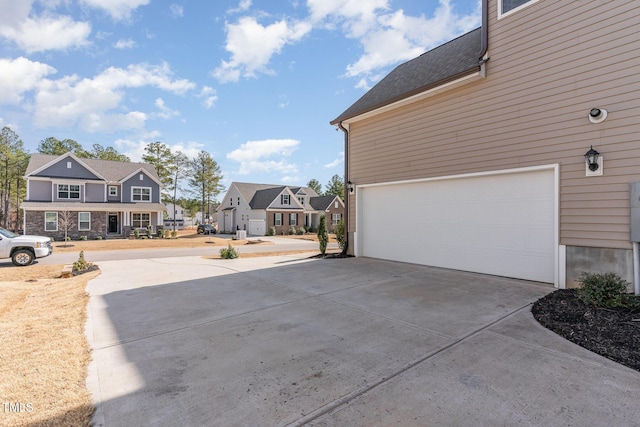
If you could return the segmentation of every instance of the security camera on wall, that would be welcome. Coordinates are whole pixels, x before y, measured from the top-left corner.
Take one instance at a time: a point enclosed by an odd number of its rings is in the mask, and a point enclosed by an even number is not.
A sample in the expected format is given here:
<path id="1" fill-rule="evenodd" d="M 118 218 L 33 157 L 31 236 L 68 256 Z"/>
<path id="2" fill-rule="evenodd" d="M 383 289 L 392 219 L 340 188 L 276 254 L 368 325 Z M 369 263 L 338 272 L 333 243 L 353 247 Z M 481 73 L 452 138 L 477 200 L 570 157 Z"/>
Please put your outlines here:
<path id="1" fill-rule="evenodd" d="M 593 123 L 598 123 L 602 122 L 607 118 L 607 114 L 608 114 L 607 110 L 599 108 L 592 108 L 589 113 L 588 117 L 590 122 Z"/>

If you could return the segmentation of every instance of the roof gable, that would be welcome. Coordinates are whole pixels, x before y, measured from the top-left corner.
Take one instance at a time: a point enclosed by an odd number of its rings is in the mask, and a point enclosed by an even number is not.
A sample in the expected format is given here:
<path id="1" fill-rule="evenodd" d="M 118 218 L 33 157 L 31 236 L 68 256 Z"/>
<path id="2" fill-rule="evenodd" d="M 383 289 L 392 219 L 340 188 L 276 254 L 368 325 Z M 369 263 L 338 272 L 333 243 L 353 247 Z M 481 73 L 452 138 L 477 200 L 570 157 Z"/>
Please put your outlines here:
<path id="1" fill-rule="evenodd" d="M 94 159 L 79 158 L 71 153 L 59 155 L 38 154 L 32 154 L 26 172 L 26 176 L 33 176 L 41 172 L 46 169 L 47 165 L 54 164 L 63 159 L 71 157 L 80 162 L 101 179 L 110 182 L 121 182 L 141 170 L 142 170 L 153 180 L 159 183 L 160 180 L 155 169 L 152 165 L 146 163 L 124 162 Z M 39 176 L 46 176 L 43 173 Z"/>
<path id="2" fill-rule="evenodd" d="M 478 28 L 455 39 L 431 50 L 414 59 L 399 65 L 339 116 L 331 122 L 332 125 L 405 99 L 469 74 L 480 70 L 481 34 L 481 28 Z"/>
<path id="3" fill-rule="evenodd" d="M 26 173 L 27 176 L 36 176 L 58 178 L 105 180 L 103 176 L 84 162 L 84 160 L 69 152 L 59 156 L 51 156 L 46 158 L 42 157 L 32 165 L 31 160 L 28 166 Z"/>
<path id="4" fill-rule="evenodd" d="M 328 195 L 324 196 L 311 197 L 309 202 L 313 209 L 319 211 L 325 211 L 330 208 L 334 201 L 334 200 L 338 199 L 342 205 L 342 202 L 338 195 Z"/>

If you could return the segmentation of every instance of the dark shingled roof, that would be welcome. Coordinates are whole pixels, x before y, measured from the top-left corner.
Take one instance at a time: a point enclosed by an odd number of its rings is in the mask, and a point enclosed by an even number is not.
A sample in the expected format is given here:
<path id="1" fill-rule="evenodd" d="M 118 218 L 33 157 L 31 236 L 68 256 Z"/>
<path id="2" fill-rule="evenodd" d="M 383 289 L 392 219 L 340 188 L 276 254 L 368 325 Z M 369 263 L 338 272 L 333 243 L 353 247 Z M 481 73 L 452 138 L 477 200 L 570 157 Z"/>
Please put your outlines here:
<path id="1" fill-rule="evenodd" d="M 339 116 L 331 122 L 332 125 L 407 98 L 423 92 L 476 71 L 480 70 L 481 34 L 481 28 L 478 28 L 447 43 L 431 50 L 416 58 L 402 64 L 397 67 Z"/>
<path id="2" fill-rule="evenodd" d="M 269 206 L 276 198 L 287 186 L 278 186 L 280 187 L 269 188 L 256 191 L 253 197 L 249 203 L 252 209 L 267 209 Z"/>
<path id="3" fill-rule="evenodd" d="M 326 196 L 322 196 L 312 197 L 310 200 L 310 204 L 315 210 L 320 211 L 324 211 L 329 208 L 333 201 L 337 196 L 333 195 Z"/>

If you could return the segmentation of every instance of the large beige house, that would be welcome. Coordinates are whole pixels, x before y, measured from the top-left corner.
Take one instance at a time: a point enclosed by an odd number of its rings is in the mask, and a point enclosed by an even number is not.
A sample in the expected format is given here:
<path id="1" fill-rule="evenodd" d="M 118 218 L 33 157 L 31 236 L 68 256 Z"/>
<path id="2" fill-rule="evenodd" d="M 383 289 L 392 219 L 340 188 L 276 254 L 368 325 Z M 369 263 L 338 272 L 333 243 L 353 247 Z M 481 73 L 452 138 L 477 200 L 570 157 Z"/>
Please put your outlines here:
<path id="1" fill-rule="evenodd" d="M 483 26 L 397 67 L 331 123 L 345 130 L 346 177 L 353 189 L 348 198 L 349 251 L 354 254 L 551 283 L 560 288 L 575 286 L 581 272 L 616 272 L 631 283 L 639 272 L 631 236 L 630 208 L 640 200 L 630 200 L 632 184 L 640 180 L 640 1 L 483 0 Z"/>

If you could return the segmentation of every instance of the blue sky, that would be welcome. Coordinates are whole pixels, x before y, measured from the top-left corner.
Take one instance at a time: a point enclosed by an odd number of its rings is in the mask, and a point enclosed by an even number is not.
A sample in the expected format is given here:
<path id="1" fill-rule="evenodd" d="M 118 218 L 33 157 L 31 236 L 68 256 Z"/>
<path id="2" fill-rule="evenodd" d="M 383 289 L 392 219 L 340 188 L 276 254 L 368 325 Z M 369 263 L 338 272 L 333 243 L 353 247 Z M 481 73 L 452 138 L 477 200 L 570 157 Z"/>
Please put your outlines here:
<path id="1" fill-rule="evenodd" d="M 207 1 L 179 0 L 0 0 L 0 126 L 9 126 L 22 138 L 28 151 L 35 152 L 39 142 L 49 136 L 74 139 L 89 149 L 94 143 L 113 147 L 138 162 L 147 143 L 159 141 L 190 156 L 201 150 L 210 152 L 223 171 L 225 186 L 234 181 L 303 185 L 314 177 L 324 186 L 334 174 L 344 174 L 343 134 L 328 124 L 395 66 L 480 25 L 480 0 L 263 0 Z"/>

